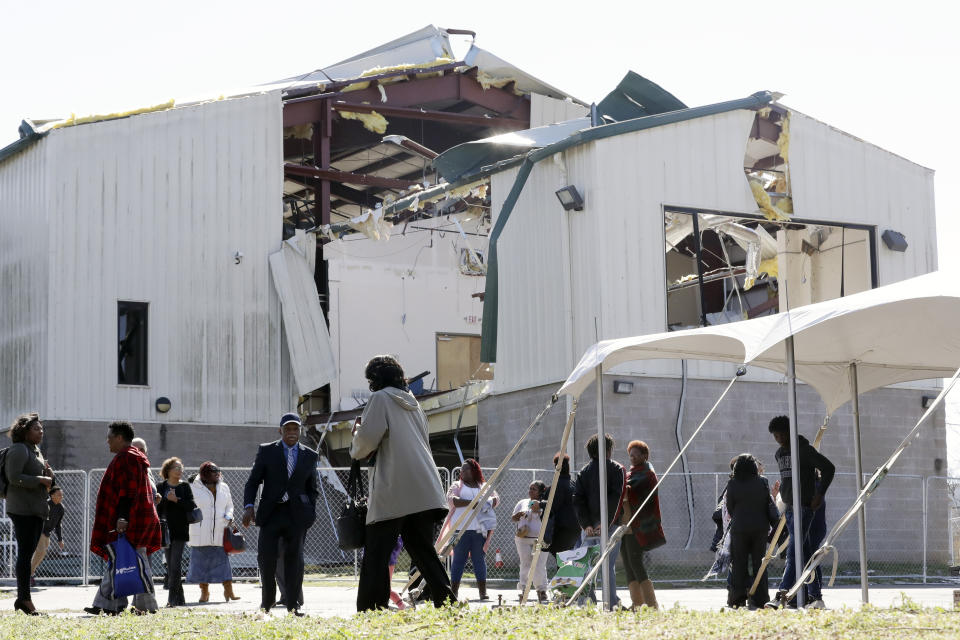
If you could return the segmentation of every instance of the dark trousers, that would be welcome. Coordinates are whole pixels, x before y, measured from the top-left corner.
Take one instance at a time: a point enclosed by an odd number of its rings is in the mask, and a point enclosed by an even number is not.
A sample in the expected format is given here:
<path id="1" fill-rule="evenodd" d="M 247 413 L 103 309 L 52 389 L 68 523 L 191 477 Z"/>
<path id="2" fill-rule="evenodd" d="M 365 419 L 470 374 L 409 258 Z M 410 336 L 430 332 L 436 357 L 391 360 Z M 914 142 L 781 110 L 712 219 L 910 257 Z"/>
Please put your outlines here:
<path id="1" fill-rule="evenodd" d="M 455 601 L 448 577 L 433 545 L 433 530 L 438 517 L 443 515 L 437 510 L 428 510 L 372 524 L 366 526 L 364 554 L 359 579 L 357 602 L 357 611 L 387 609 L 390 595 L 389 560 L 399 534 L 412 561 L 419 569 L 430 590 L 435 606 L 440 607 L 448 600 Z"/>
<path id="2" fill-rule="evenodd" d="M 15 535 L 18 547 L 16 564 L 17 600 L 31 600 L 30 584 L 31 570 L 31 561 L 38 544 L 42 531 L 44 520 L 38 516 L 20 515 L 10 513 L 9 517 L 13 523 Z"/>
<path id="3" fill-rule="evenodd" d="M 301 593 L 303 578 L 303 546 L 305 535 L 304 528 L 294 522 L 291 516 L 289 502 L 276 505 L 268 521 L 261 525 L 258 538 L 258 563 L 261 576 L 262 592 L 261 608 L 268 610 L 274 606 L 276 599 L 276 571 L 279 554 L 279 544 L 282 539 L 283 547 L 284 583 L 288 593 Z M 284 601 L 288 610 L 297 609 L 296 603 Z"/>
<path id="4" fill-rule="evenodd" d="M 821 506 L 816 513 L 808 507 L 801 507 L 802 557 L 804 563 L 808 562 L 813 553 L 819 546 L 825 536 L 826 529 L 825 516 L 825 506 Z M 785 591 L 791 589 L 796 580 L 797 573 L 794 560 L 795 556 L 794 545 L 794 513 L 792 507 L 788 507 L 785 513 L 787 530 L 790 536 L 788 545 L 783 577 L 779 588 Z M 816 600 L 822 599 L 822 569 L 818 566 L 814 572 L 814 580 L 809 584 L 804 584 L 803 588 L 805 594 L 804 603 L 808 604 Z M 800 567 L 801 572 L 806 567 Z"/>
<path id="5" fill-rule="evenodd" d="M 728 606 L 742 606 L 746 604 L 749 590 L 756 578 L 757 572 L 765 554 L 767 542 L 767 530 L 761 530 L 742 532 L 730 532 L 731 574 L 732 580 L 728 598 Z M 752 603 L 759 607 L 763 606 L 769 598 L 767 574 L 765 569 L 753 597 L 749 598 Z"/>
<path id="6" fill-rule="evenodd" d="M 278 550 L 278 559 L 276 567 L 276 580 L 280 595 L 280 598 L 284 606 L 289 606 L 288 592 L 286 588 L 285 578 L 285 574 L 283 558 L 285 546 L 281 538 Z M 302 607 L 304 600 L 302 586 L 294 604 L 294 608 L 298 608 Z M 303 573 L 304 569 L 304 561 L 301 553 L 299 560 L 300 572 Z M 304 531 L 304 538 L 306 532 Z"/>
<path id="7" fill-rule="evenodd" d="M 167 568 L 167 572 L 165 581 L 165 585 L 168 590 L 168 606 L 181 606 L 185 605 L 185 598 L 182 583 L 183 576 L 182 571 L 182 562 L 186 541 L 181 539 L 172 539 L 168 547 L 164 551 Z"/>

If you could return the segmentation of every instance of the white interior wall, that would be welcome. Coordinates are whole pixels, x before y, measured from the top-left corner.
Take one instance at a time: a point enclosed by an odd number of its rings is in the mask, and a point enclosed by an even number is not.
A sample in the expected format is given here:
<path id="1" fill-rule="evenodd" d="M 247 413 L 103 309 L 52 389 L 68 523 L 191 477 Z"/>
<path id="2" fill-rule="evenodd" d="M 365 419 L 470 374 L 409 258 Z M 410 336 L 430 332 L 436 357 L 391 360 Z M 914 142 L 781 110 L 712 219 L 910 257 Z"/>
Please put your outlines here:
<path id="1" fill-rule="evenodd" d="M 364 371 L 367 361 L 376 354 L 391 354 L 397 356 L 409 377 L 429 369 L 424 385 L 429 385 L 436 378 L 436 357 L 435 338 L 437 333 L 481 334 L 482 302 L 470 295 L 484 291 L 484 277 L 462 275 L 459 271 L 459 250 L 466 245 L 453 224 L 444 220 L 411 223 L 403 237 L 401 227 L 394 228 L 394 234 L 388 242 L 374 242 L 357 233 L 324 246 L 324 256 L 328 260 L 330 295 L 329 319 L 331 336 L 340 375 L 330 386 L 335 408 L 352 408 L 357 405 L 353 398 L 368 392 Z M 474 249 L 485 251 L 485 237 L 467 236 Z M 465 232 L 476 233 L 478 220 L 474 219 L 463 224 Z M 413 227 L 443 226 L 443 230 L 430 233 Z"/>

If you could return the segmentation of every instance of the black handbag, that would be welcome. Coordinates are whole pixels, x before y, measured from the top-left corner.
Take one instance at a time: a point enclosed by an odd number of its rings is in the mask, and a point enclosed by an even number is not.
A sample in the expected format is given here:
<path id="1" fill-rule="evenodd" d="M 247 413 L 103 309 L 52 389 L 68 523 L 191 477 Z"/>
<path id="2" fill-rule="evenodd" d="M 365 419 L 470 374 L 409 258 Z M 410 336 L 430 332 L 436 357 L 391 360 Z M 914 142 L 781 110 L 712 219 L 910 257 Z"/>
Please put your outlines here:
<path id="1" fill-rule="evenodd" d="M 169 527 L 168 523 L 166 519 L 160 519 L 159 521 L 161 533 L 161 547 L 165 549 L 169 547 L 171 541 Z"/>
<path id="2" fill-rule="evenodd" d="M 365 542 L 365 531 L 367 511 L 367 498 L 361 495 L 360 486 L 361 482 L 359 461 L 354 461 L 351 466 L 347 487 L 347 498 L 340 514 L 336 521 L 336 530 L 339 548 L 345 551 L 363 549 Z"/>
<path id="3" fill-rule="evenodd" d="M 197 507 L 187 512 L 186 517 L 186 522 L 189 524 L 195 524 L 201 522 L 203 519 L 203 515 L 202 510 L 198 507 Z"/>

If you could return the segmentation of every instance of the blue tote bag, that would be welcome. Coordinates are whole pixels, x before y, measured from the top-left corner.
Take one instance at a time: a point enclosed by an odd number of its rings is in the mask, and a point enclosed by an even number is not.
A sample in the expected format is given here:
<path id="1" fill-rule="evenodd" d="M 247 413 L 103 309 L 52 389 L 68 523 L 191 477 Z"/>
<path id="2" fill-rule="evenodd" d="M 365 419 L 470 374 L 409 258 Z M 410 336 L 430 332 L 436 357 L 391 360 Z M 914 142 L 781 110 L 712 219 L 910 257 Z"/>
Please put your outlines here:
<path id="1" fill-rule="evenodd" d="M 109 565 L 113 578 L 113 598 L 119 598 L 149 592 L 147 575 L 141 557 L 137 554 L 136 550 L 124 535 L 120 535 L 116 541 L 108 545 L 108 552 L 110 556 Z"/>

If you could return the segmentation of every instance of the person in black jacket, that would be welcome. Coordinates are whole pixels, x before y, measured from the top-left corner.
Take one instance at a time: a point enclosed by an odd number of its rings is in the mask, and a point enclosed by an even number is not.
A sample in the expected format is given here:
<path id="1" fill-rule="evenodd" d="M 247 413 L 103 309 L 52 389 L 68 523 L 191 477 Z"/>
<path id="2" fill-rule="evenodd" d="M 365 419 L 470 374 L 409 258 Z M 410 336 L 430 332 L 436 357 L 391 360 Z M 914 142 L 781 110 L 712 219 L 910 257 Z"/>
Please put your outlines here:
<path id="1" fill-rule="evenodd" d="M 189 483 L 181 480 L 184 469 L 182 461 L 175 456 L 164 461 L 160 473 L 163 480 L 157 485 L 156 490 L 161 499 L 157 507 L 159 517 L 166 521 L 169 533 L 169 546 L 164 550 L 167 570 L 163 585 L 168 591 L 167 608 L 186 605 L 182 582 L 182 564 L 184 549 L 189 539 L 189 526 L 187 520 L 187 514 L 196 508 L 193 493 Z"/>
<path id="2" fill-rule="evenodd" d="M 725 490 L 726 507 L 731 518 L 730 529 L 731 582 L 728 593 L 728 606 L 736 608 L 747 605 L 748 592 L 754 581 L 764 556 L 770 528 L 779 522 L 779 514 L 773 501 L 767 480 L 759 474 L 758 463 L 752 455 L 745 453 L 736 458 L 732 475 Z M 755 592 L 749 599 L 751 608 L 762 608 L 768 600 L 768 583 L 765 569 Z"/>
<path id="3" fill-rule="evenodd" d="M 825 521 L 818 512 L 825 509 L 824 496 L 832 481 L 835 471 L 835 466 L 803 437 L 799 436 L 799 449 L 797 453 L 799 468 L 802 544 L 802 555 L 804 564 L 808 561 L 822 537 Z M 783 577 L 775 599 L 767 606 L 796 606 L 796 600 L 786 603 L 782 602 L 784 594 L 792 587 L 797 575 L 795 564 L 793 495 L 789 429 L 790 425 L 788 416 L 777 416 L 770 421 L 768 428 L 779 446 L 775 456 L 781 475 L 779 494 L 786 506 L 786 529 L 790 535 Z M 804 586 L 806 605 L 813 608 L 824 608 L 821 587 L 822 579 L 821 568 L 815 570 L 813 582 Z M 815 521 L 819 522 L 819 527 L 814 527 Z"/>
<path id="4" fill-rule="evenodd" d="M 626 471 L 622 465 L 610 459 L 614 446 L 614 439 L 608 433 L 605 437 L 606 451 L 605 461 L 606 465 L 607 486 L 602 494 L 599 483 L 599 451 L 598 438 L 595 434 L 587 441 L 586 450 L 591 459 L 580 471 L 573 493 L 573 502 L 579 524 L 583 531 L 582 543 L 588 538 L 600 535 L 601 530 L 600 507 L 601 494 L 607 502 L 608 527 L 612 528 L 618 520 L 619 516 L 618 506 L 625 487 Z M 620 602 L 616 591 L 615 566 L 620 549 L 620 540 L 607 557 L 609 573 L 613 582 L 611 603 L 605 603 L 608 608 L 613 609 Z"/>
<path id="5" fill-rule="evenodd" d="M 545 549 L 556 557 L 557 553 L 575 548 L 580 536 L 580 529 L 573 503 L 573 490 L 570 473 L 569 462 L 569 455 L 559 452 L 553 458 L 554 469 L 562 458 L 561 470 L 556 485 L 550 516 L 545 529 L 543 543 Z"/>

